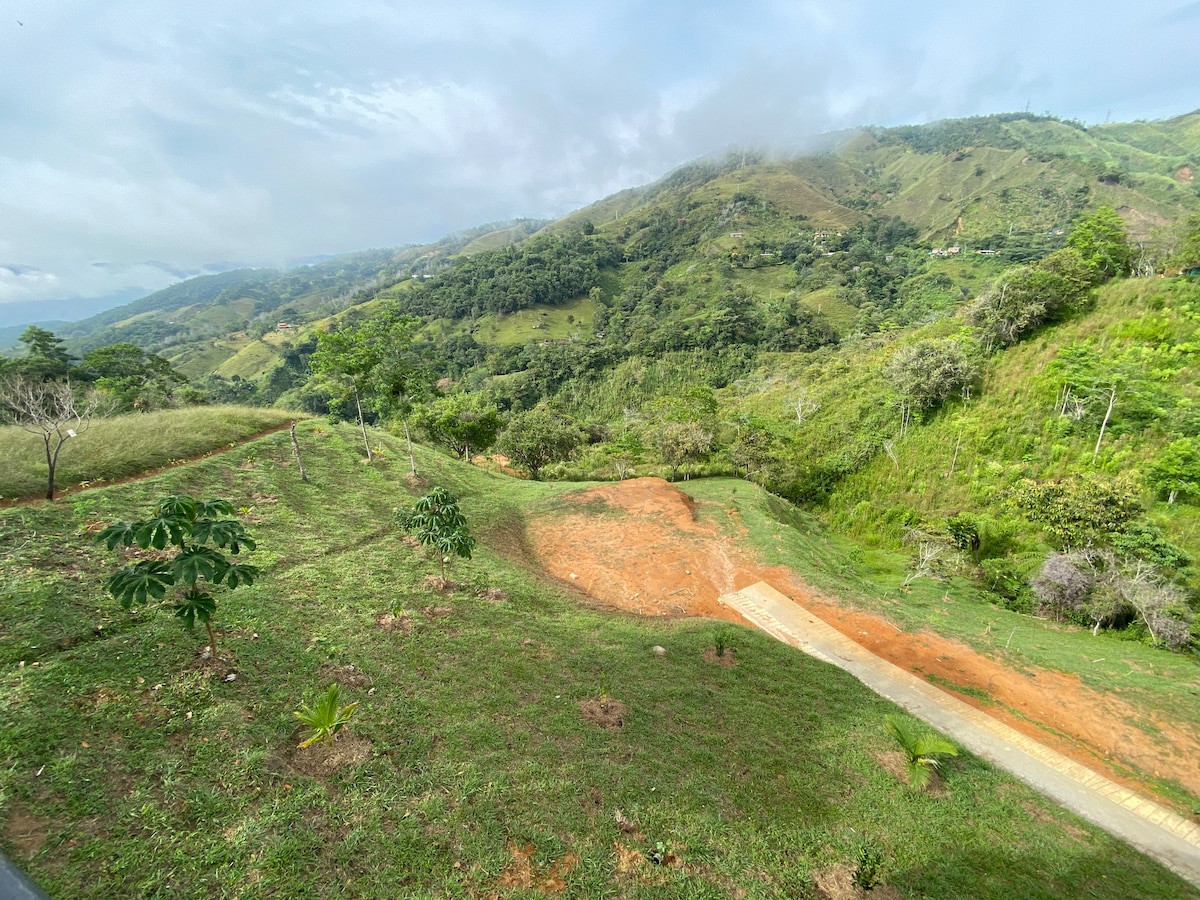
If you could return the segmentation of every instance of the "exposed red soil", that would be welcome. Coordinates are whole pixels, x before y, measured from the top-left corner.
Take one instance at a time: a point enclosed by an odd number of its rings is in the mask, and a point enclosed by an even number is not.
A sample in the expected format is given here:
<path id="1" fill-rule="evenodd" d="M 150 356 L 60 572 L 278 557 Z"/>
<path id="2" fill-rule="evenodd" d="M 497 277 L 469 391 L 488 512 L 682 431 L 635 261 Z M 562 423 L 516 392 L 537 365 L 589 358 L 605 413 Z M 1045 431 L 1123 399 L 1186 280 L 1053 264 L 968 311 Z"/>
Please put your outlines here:
<path id="1" fill-rule="evenodd" d="M 1085 687 L 1077 676 L 1045 669 L 1016 670 L 961 643 L 927 632 L 907 633 L 878 615 L 851 609 L 813 589 L 785 567 L 762 567 L 714 524 L 697 518 L 697 503 L 673 485 L 658 478 L 641 478 L 594 487 L 562 498 L 579 512 L 559 509 L 529 523 L 526 536 L 528 549 L 540 567 L 601 605 L 647 616 L 702 616 L 744 622 L 738 614 L 718 601 L 720 596 L 764 580 L 867 649 L 918 676 L 984 692 L 995 702 L 984 705 L 974 695 L 952 694 L 1089 767 L 1142 792 L 1152 792 L 1154 787 L 1131 776 L 1128 770 L 1173 780 L 1200 795 L 1200 735 L 1193 728 L 1152 718 L 1123 699 Z M 1146 721 L 1159 731 L 1153 737 L 1133 723 Z"/>

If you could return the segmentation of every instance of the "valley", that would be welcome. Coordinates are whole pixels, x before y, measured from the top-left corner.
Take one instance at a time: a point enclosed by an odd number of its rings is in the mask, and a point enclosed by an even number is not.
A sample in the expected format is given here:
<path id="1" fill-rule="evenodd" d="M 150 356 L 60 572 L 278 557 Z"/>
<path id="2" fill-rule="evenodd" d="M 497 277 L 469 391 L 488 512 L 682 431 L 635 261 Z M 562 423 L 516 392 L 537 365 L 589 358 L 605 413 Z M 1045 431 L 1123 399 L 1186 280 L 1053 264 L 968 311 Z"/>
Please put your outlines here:
<path id="1" fill-rule="evenodd" d="M 106 895 L 841 897 L 875 879 L 873 896 L 1192 897 L 1196 888 L 967 751 L 941 758 L 931 788 L 919 792 L 885 721 L 917 721 L 846 674 L 754 630 L 722 597 L 762 581 L 869 652 L 1193 823 L 1200 814 L 1200 388 L 1200 196 L 1190 174 L 1200 162 L 1200 112 L 1161 121 L 1093 126 L 1025 113 L 837 133 L 804 155 L 740 152 L 695 162 L 558 219 L 501 221 L 418 247 L 366 251 L 287 270 L 243 269 L 191 279 L 78 324 L 25 330 L 0 366 L 2 384 L 69 385 L 90 412 L 41 425 L 6 399 L 0 480 L 0 811 L 6 852 L 56 897 L 95 884 Z M 168 564 L 170 526 L 158 544 L 103 546 L 95 538 L 114 522 L 144 520 L 173 496 L 227 499 L 257 575 L 186 610 L 147 587 L 129 610 L 110 595 L 114 570 Z M 423 548 L 407 515 L 437 488 L 453 492 L 464 517 L 448 543 Z M 297 714 L 334 684 L 351 706 L 345 731 L 302 750 Z"/>

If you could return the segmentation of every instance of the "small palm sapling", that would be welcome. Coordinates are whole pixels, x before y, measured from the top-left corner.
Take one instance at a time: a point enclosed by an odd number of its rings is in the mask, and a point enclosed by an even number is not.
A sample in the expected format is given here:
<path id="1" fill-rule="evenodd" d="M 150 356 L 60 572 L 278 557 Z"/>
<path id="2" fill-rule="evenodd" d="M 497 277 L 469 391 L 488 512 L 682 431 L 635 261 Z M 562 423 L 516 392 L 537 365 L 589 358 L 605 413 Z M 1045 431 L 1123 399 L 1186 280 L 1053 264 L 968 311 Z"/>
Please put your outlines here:
<path id="1" fill-rule="evenodd" d="M 332 741 L 336 736 L 349 722 L 358 706 L 357 701 L 343 706 L 339 706 L 340 687 L 336 682 L 311 706 L 303 706 L 293 714 L 303 723 L 313 729 L 311 735 L 300 744 L 300 748 L 305 748 L 319 741 Z"/>
<path id="2" fill-rule="evenodd" d="M 957 747 L 930 731 L 920 735 L 900 716 L 890 715 L 885 717 L 885 727 L 888 732 L 899 744 L 906 760 L 910 786 L 917 791 L 923 790 L 928 784 L 933 774 L 940 766 L 939 756 L 957 756 Z"/>

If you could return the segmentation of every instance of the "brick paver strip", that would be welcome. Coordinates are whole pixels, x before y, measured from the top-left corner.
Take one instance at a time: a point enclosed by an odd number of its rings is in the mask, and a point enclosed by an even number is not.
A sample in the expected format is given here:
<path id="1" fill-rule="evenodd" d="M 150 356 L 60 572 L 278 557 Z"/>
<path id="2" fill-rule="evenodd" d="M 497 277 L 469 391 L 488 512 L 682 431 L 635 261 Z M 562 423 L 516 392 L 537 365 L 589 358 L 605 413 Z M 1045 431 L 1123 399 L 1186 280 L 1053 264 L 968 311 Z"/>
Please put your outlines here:
<path id="1" fill-rule="evenodd" d="M 950 736 L 971 751 L 1010 772 L 1027 784 L 1113 835 L 1124 840 L 1200 888 L 1200 827 L 1158 804 L 1115 783 L 868 651 L 768 584 L 761 582 L 720 598 L 757 627 L 781 641 L 847 671 L 875 691 Z"/>

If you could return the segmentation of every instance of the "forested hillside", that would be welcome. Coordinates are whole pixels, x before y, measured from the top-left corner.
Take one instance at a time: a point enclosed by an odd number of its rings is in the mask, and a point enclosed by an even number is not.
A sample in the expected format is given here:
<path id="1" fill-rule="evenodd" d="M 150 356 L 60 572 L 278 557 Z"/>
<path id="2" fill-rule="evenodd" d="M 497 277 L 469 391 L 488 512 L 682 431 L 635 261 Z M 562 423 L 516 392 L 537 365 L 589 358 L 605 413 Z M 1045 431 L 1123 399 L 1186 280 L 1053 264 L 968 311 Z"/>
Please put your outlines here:
<path id="1" fill-rule="evenodd" d="M 1200 428 L 1194 356 L 1200 349 L 1200 288 L 1187 274 L 1200 264 L 1200 112 L 1168 121 L 1092 127 L 1024 113 L 838 134 L 817 154 L 775 159 L 748 152 L 686 165 L 651 186 L 624 191 L 536 231 L 535 222 L 489 226 L 428 247 L 364 253 L 285 273 L 244 271 L 188 282 L 78 327 L 68 345 L 84 349 L 126 340 L 158 354 L 212 400 L 282 406 L 410 429 L 462 456 L 494 448 L 534 478 L 618 478 L 651 472 L 677 478 L 713 473 L 738 474 L 818 513 L 864 545 L 909 550 L 921 574 L 965 573 L 1014 609 L 1046 611 L 1101 627 L 1141 624 L 1155 641 L 1189 620 L 1200 536 L 1191 502 L 1200 496 Z M 1152 603 L 1130 586 L 1130 567 L 1152 567 L 1160 593 Z M 1052 564 L 1089 582 L 1077 597 L 1043 569 Z"/>

